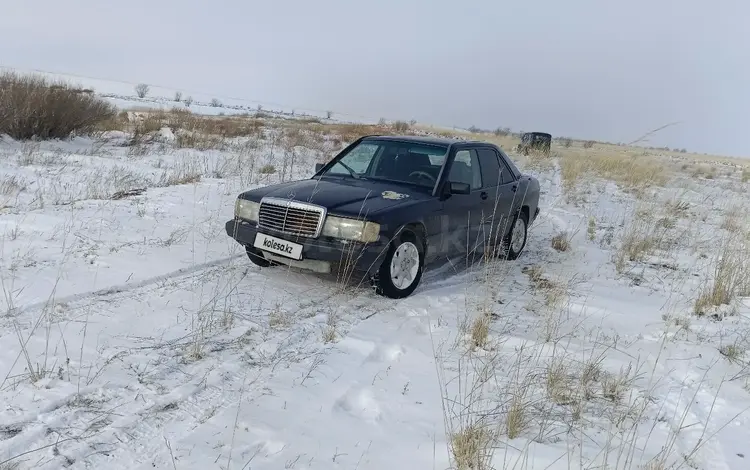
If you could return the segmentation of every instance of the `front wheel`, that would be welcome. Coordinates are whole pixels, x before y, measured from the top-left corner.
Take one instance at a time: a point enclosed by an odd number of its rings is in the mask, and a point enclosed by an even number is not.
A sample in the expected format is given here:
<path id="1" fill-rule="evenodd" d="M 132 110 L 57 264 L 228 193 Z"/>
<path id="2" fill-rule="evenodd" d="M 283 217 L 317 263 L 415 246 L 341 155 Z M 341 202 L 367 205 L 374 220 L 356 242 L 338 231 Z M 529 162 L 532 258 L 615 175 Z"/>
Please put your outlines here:
<path id="1" fill-rule="evenodd" d="M 377 279 L 377 293 L 390 298 L 397 299 L 409 296 L 418 286 L 422 276 L 424 265 L 424 245 L 420 237 L 409 231 L 402 234 L 399 240 L 391 244 L 379 269 Z"/>

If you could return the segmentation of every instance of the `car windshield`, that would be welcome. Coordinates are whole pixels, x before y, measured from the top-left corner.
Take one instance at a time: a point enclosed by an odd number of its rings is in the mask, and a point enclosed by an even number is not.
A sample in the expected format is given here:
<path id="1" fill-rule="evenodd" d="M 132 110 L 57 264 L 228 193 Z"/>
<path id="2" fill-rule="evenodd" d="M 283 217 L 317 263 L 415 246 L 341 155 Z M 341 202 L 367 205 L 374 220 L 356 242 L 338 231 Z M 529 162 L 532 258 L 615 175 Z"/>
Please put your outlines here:
<path id="1" fill-rule="evenodd" d="M 428 188 L 434 187 L 447 153 L 448 147 L 441 145 L 433 145 L 422 143 L 379 140 L 364 140 L 350 150 L 324 173 L 325 176 L 339 176 L 357 178 L 375 179 L 396 182 L 407 183 Z"/>

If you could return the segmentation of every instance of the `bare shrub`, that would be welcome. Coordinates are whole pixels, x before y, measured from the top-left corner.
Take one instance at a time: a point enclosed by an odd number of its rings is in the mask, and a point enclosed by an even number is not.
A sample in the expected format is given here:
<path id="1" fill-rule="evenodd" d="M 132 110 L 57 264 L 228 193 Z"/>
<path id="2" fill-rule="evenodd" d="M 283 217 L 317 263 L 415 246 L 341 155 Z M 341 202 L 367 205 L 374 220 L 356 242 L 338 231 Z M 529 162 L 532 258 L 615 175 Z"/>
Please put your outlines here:
<path id="1" fill-rule="evenodd" d="M 595 142 L 591 140 L 590 140 L 583 142 L 583 148 L 588 149 L 592 148 L 594 146 Z"/>
<path id="2" fill-rule="evenodd" d="M 180 102 L 182 98 L 182 94 L 180 91 L 176 91 L 174 95 L 174 101 L 176 102 Z"/>
<path id="3" fill-rule="evenodd" d="M 141 84 L 136 85 L 134 89 L 138 98 L 145 98 L 147 95 L 150 89 L 149 85 L 144 83 L 139 83 Z"/>
<path id="4" fill-rule="evenodd" d="M 0 75 L 0 134 L 7 134 L 17 140 L 66 138 L 75 133 L 85 133 L 94 130 L 98 124 L 115 116 L 116 108 L 102 99 L 62 82 L 51 82 L 41 76 L 4 73 Z"/>
<path id="5" fill-rule="evenodd" d="M 189 96 L 185 98 L 184 102 L 185 106 L 190 107 L 192 104 L 194 100 L 193 100 L 192 96 Z"/>
<path id="6" fill-rule="evenodd" d="M 221 107 L 222 105 L 221 101 L 219 99 L 215 98 L 213 98 L 210 103 L 211 106 L 214 107 Z"/>
<path id="7" fill-rule="evenodd" d="M 410 128 L 410 126 L 408 122 L 402 121 L 397 121 L 393 123 L 393 129 L 397 132 L 402 132 L 400 133 L 407 132 Z"/>

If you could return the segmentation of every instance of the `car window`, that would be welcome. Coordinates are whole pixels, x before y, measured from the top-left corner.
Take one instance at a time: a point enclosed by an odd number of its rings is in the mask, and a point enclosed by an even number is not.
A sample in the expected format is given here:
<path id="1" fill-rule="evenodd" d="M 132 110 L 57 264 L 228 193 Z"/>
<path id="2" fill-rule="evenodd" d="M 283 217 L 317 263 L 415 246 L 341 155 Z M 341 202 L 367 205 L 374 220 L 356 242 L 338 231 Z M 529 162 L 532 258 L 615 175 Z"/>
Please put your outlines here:
<path id="1" fill-rule="evenodd" d="M 456 152 L 449 176 L 449 181 L 454 182 L 466 183 L 470 185 L 471 189 L 478 189 L 482 187 L 482 179 L 480 167 L 477 155 L 474 150 L 460 150 Z"/>
<path id="2" fill-rule="evenodd" d="M 512 160 L 500 149 L 499 153 L 500 159 L 500 163 L 502 171 L 502 184 L 507 184 L 515 181 L 516 175 L 520 174 L 516 166 L 514 165 Z"/>
<path id="3" fill-rule="evenodd" d="M 501 166 L 497 155 L 495 151 L 489 148 L 481 148 L 477 150 L 481 167 L 482 179 L 485 188 L 497 186 L 501 181 L 502 175 Z"/>

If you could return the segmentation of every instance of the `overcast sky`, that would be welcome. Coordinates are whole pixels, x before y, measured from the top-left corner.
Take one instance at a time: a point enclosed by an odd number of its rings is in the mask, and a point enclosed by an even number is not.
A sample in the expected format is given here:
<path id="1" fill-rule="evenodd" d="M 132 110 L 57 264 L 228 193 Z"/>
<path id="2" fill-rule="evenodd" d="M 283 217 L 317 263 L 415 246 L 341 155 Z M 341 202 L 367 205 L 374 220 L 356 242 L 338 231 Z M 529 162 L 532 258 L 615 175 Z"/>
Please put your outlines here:
<path id="1" fill-rule="evenodd" d="M 0 65 L 39 69 L 198 90 L 303 108 L 330 110 L 362 116 L 410 119 L 445 125 L 549 131 L 555 135 L 628 142 L 663 124 L 681 122 L 651 138 L 649 144 L 685 148 L 695 151 L 750 156 L 750 0 L 481 0 L 382 0 L 378 2 L 351 0 L 224 1 L 162 0 L 116 2 L 101 0 L 0 0 Z"/>

